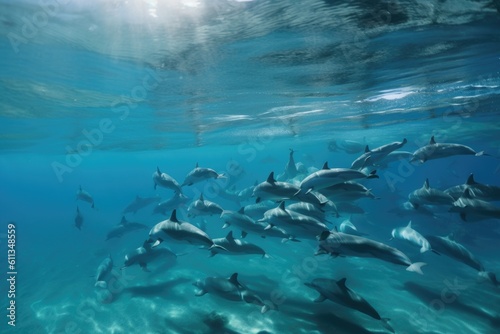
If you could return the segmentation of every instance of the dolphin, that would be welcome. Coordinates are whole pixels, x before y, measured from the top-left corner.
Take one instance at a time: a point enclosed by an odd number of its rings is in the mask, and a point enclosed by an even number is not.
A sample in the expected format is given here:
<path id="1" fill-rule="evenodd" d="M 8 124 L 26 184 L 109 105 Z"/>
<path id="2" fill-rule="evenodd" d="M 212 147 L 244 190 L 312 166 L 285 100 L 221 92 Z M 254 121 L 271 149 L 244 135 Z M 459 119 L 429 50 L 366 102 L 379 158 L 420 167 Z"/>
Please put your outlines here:
<path id="1" fill-rule="evenodd" d="M 233 237 L 232 231 L 230 231 L 225 238 L 219 238 L 213 239 L 213 242 L 227 250 L 226 252 L 222 252 L 228 255 L 250 255 L 255 254 L 262 255 L 262 257 L 269 257 L 264 250 L 260 247 L 256 245 Z M 220 249 L 214 248 L 211 251 L 211 256 L 221 253 Z"/>
<path id="2" fill-rule="evenodd" d="M 256 197 L 256 203 L 258 203 L 262 200 L 267 200 L 280 201 L 294 198 L 294 199 L 310 203 L 319 206 L 324 206 L 328 201 L 328 199 L 321 195 L 315 192 L 301 193 L 299 187 L 287 182 L 279 182 L 274 179 L 274 172 L 271 172 L 266 181 L 259 184 L 254 188 L 252 197 Z"/>
<path id="3" fill-rule="evenodd" d="M 376 165 L 380 161 L 384 159 L 392 152 L 403 147 L 407 143 L 407 139 L 404 137 L 403 141 L 390 143 L 376 148 L 372 150 L 369 149 L 368 144 L 365 148 L 365 153 L 356 159 L 351 165 L 350 169 L 361 169 L 370 166 Z"/>
<path id="4" fill-rule="evenodd" d="M 460 216 L 463 221 L 469 221 L 471 216 L 478 220 L 491 218 L 496 219 L 500 219 L 500 208 L 497 207 L 486 201 L 478 199 L 473 198 L 470 188 L 466 188 L 462 196 L 458 199 L 452 203 L 452 207 L 448 210 L 451 212 L 458 212 Z"/>
<path id="5" fill-rule="evenodd" d="M 222 247 L 214 244 L 211 238 L 203 231 L 190 223 L 178 220 L 176 216 L 176 210 L 173 210 L 169 219 L 160 222 L 153 227 L 150 231 L 147 243 L 153 243 L 152 247 L 156 247 L 162 242 L 166 240 L 170 240 L 174 242 L 188 243 L 196 245 L 201 245 L 209 248 L 210 249 L 214 248 L 225 249 Z"/>
<path id="6" fill-rule="evenodd" d="M 426 238 L 429 242 L 433 249 L 444 255 L 449 257 L 470 267 L 478 271 L 479 278 L 486 278 L 490 280 L 495 286 L 498 286 L 498 282 L 494 273 L 489 272 L 485 271 L 485 269 L 482 263 L 465 247 L 461 244 L 453 240 L 453 236 L 451 235 L 445 237 L 430 235 L 426 235 Z"/>
<path id="7" fill-rule="evenodd" d="M 483 156 L 483 155 L 490 156 L 483 151 L 477 152 L 471 148 L 467 146 L 459 144 L 451 143 L 436 143 L 434 136 L 432 136 L 428 144 L 418 149 L 414 152 L 410 162 L 417 161 L 423 163 L 429 160 L 435 159 L 444 158 L 457 155 L 466 155 Z"/>
<path id="8" fill-rule="evenodd" d="M 295 237 L 314 239 L 319 234 L 328 230 L 327 226 L 323 223 L 312 217 L 298 213 L 285 209 L 285 203 L 282 201 L 277 208 L 269 210 L 264 214 L 264 218 L 260 219 L 259 222 L 267 222 L 268 224 L 267 230 L 277 226 Z"/>
<path id="9" fill-rule="evenodd" d="M 146 242 L 142 246 L 129 253 L 125 254 L 124 264 L 123 268 L 138 264 L 144 271 L 149 272 L 147 264 L 152 262 L 157 259 L 176 259 L 177 255 L 170 250 L 163 247 L 159 247 L 151 248 L 151 245 Z"/>
<path id="10" fill-rule="evenodd" d="M 241 237 L 245 238 L 248 233 L 256 234 L 263 238 L 270 237 L 274 237 L 281 238 L 283 242 L 290 240 L 295 241 L 299 241 L 282 229 L 276 227 L 271 229 L 265 229 L 269 225 L 264 223 L 254 221 L 254 219 L 249 216 L 245 214 L 246 207 L 242 207 L 237 212 L 233 211 L 225 210 L 222 212 L 220 217 L 225 223 L 222 228 L 226 228 L 230 226 L 234 226 L 238 227 L 241 231 Z"/>
<path id="11" fill-rule="evenodd" d="M 157 167 L 157 169 L 153 174 L 152 176 L 154 184 L 154 188 L 155 190 L 157 186 L 159 186 L 172 190 L 179 193 L 183 193 L 181 187 L 177 181 L 169 175 L 160 171 L 159 167 Z"/>
<path id="12" fill-rule="evenodd" d="M 196 292 L 196 296 L 202 296 L 208 293 L 212 294 L 224 299 L 237 302 L 243 302 L 257 305 L 261 307 L 261 313 L 264 313 L 271 309 L 270 305 L 264 303 L 262 299 L 243 285 L 238 280 L 238 273 L 233 273 L 230 278 L 218 277 L 208 277 L 203 280 L 196 281 L 196 282 L 192 284 L 200 290 Z"/>
<path id="13" fill-rule="evenodd" d="M 259 182 L 255 181 L 254 185 L 247 187 L 241 190 L 237 193 L 238 201 L 245 201 L 249 200 L 252 196 L 254 188 L 259 184 L 257 183 Z"/>
<path id="14" fill-rule="evenodd" d="M 410 221 L 407 226 L 403 227 L 399 227 L 392 230 L 391 234 L 394 239 L 404 240 L 411 244 L 420 248 L 420 253 L 423 253 L 432 250 L 430 243 L 418 232 L 412 228 L 412 222 Z"/>
<path id="15" fill-rule="evenodd" d="M 76 215 L 74 220 L 75 222 L 75 227 L 81 230 L 81 226 L 83 225 L 83 220 L 84 222 L 83 216 L 80 212 L 79 208 L 77 205 Z"/>
<path id="16" fill-rule="evenodd" d="M 469 189 L 470 194 L 475 198 L 487 201 L 500 201 L 500 186 L 488 185 L 479 183 L 474 180 L 473 174 L 470 174 L 465 184 L 454 186 L 444 191 L 451 196 L 456 200 L 461 197 L 465 190 L 465 189 Z"/>
<path id="17" fill-rule="evenodd" d="M 154 203 L 158 203 L 160 201 L 160 197 L 159 196 L 149 197 L 143 198 L 138 195 L 137 195 L 133 202 L 132 202 L 123 210 L 123 214 L 129 213 L 133 213 L 134 214 L 138 211 Z"/>
<path id="18" fill-rule="evenodd" d="M 200 198 L 196 201 L 192 202 L 188 208 L 188 216 L 192 217 L 209 215 L 210 216 L 215 215 L 219 215 L 223 212 L 223 208 L 218 204 L 204 199 L 203 194 L 200 194 Z"/>
<path id="19" fill-rule="evenodd" d="M 145 229 L 149 228 L 146 225 L 138 223 L 126 221 L 128 220 L 123 216 L 119 224 L 110 230 L 107 235 L 106 240 L 108 240 L 114 238 L 119 238 L 126 234 L 130 233 L 137 230 Z"/>
<path id="20" fill-rule="evenodd" d="M 319 292 L 319 297 L 313 302 L 322 302 L 327 299 L 344 306 L 355 310 L 381 321 L 384 327 L 394 333 L 394 329 L 387 323 L 390 319 L 381 317 L 377 311 L 360 295 L 346 286 L 346 277 L 338 280 L 323 278 L 315 278 L 310 283 L 306 282 L 305 285 Z"/>
<path id="21" fill-rule="evenodd" d="M 96 273 L 96 280 L 95 287 L 107 288 L 107 283 L 106 281 L 111 273 L 111 272 L 113 268 L 113 261 L 110 254 L 108 257 L 103 260 L 98 267 Z"/>
<path id="22" fill-rule="evenodd" d="M 310 203 L 304 202 L 297 202 L 292 204 L 288 205 L 287 209 L 294 212 L 309 216 L 318 220 L 319 221 L 325 221 L 325 211 Z"/>
<path id="23" fill-rule="evenodd" d="M 289 160 L 288 161 L 285 168 L 285 174 L 287 179 L 291 179 L 295 177 L 297 174 L 297 170 L 293 155 L 294 151 L 294 150 L 290 148 Z"/>
<path id="24" fill-rule="evenodd" d="M 215 179 L 226 178 L 226 176 L 222 174 L 218 174 L 215 170 L 208 168 L 200 168 L 196 162 L 196 167 L 190 172 L 186 175 L 185 179 L 182 184 L 181 187 L 186 185 L 190 186 L 194 184 L 211 178 Z"/>
<path id="25" fill-rule="evenodd" d="M 396 162 L 408 161 L 408 163 L 413 156 L 413 152 L 403 151 L 393 151 L 386 156 L 382 159 L 373 164 L 375 166 L 379 168 L 384 168 L 388 167 L 389 164 Z"/>
<path id="26" fill-rule="evenodd" d="M 340 232 L 326 231 L 318 235 L 319 247 L 315 255 L 326 254 L 330 254 L 333 256 L 349 256 L 358 257 L 377 258 L 384 261 L 400 265 L 407 266 L 406 271 L 415 272 L 422 274 L 421 267 L 426 264 L 422 262 L 412 263 L 410 259 L 404 253 L 397 249 L 376 241 L 359 236 L 352 235 Z"/>
<path id="27" fill-rule="evenodd" d="M 186 203 L 190 200 L 188 197 L 181 193 L 177 192 L 175 192 L 172 198 L 166 200 L 159 203 L 154 207 L 153 214 L 159 214 L 166 215 L 166 212 L 171 211 Z"/>
<path id="28" fill-rule="evenodd" d="M 451 205 L 454 201 L 453 197 L 440 190 L 430 187 L 428 179 L 426 179 L 423 186 L 409 194 L 409 201 L 417 210 L 420 205 L 426 204 L 435 205 Z"/>
<path id="29" fill-rule="evenodd" d="M 94 200 L 90 194 L 86 191 L 82 189 L 82 188 L 80 184 L 79 189 L 76 195 L 76 199 L 79 200 L 81 200 L 90 203 L 92 208 L 94 208 Z"/>
<path id="30" fill-rule="evenodd" d="M 368 175 L 357 170 L 346 168 L 329 168 L 326 161 L 322 169 L 312 173 L 303 180 L 299 185 L 300 191 L 296 193 L 296 195 L 300 192 L 304 192 L 306 193 L 312 190 L 318 190 L 332 186 L 336 184 L 357 179 L 362 179 L 379 178 L 375 170 Z"/>

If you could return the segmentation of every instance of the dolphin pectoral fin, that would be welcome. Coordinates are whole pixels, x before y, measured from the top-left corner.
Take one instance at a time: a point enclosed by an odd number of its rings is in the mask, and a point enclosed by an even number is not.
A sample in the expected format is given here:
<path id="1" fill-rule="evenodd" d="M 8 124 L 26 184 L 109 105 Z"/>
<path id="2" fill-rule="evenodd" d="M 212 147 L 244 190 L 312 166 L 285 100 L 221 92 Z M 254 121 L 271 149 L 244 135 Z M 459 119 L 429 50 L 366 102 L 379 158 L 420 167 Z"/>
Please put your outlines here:
<path id="1" fill-rule="evenodd" d="M 263 314 L 270 310 L 271 309 L 270 306 L 269 306 L 266 304 L 262 306 L 261 310 L 261 314 Z"/>
<path id="2" fill-rule="evenodd" d="M 309 194 L 310 192 L 314 190 L 313 188 L 309 188 L 305 193 L 305 195 Z"/>
<path id="3" fill-rule="evenodd" d="M 222 246 L 215 244 L 214 244 L 208 248 L 210 251 L 214 252 L 214 248 L 220 250 L 224 250 L 222 251 L 230 252 L 227 249 Z"/>
<path id="4" fill-rule="evenodd" d="M 428 263 L 420 262 L 416 262 L 407 267 L 406 270 L 411 272 L 415 272 L 421 275 L 423 275 L 421 268 L 422 267 Z"/>
<path id="5" fill-rule="evenodd" d="M 433 249 L 431 249 L 432 252 L 438 255 L 440 255 L 442 254 L 437 251 Z"/>
<path id="6" fill-rule="evenodd" d="M 395 333 L 395 330 L 391 327 L 389 323 L 387 323 L 391 320 L 388 318 L 381 318 L 381 322 L 382 326 L 392 333 Z"/>
<path id="7" fill-rule="evenodd" d="M 230 224 L 226 223 L 222 226 L 222 229 L 224 229 L 230 226 Z"/>
<path id="8" fill-rule="evenodd" d="M 246 231 L 242 231 L 241 234 L 241 238 L 245 238 L 248 234 Z"/>
<path id="9" fill-rule="evenodd" d="M 323 302 L 327 299 L 324 295 L 320 294 L 314 301 L 316 303 Z"/>
<path id="10" fill-rule="evenodd" d="M 151 248 L 157 247 L 162 241 L 163 243 L 163 240 L 159 238 L 151 245 Z"/>
<path id="11" fill-rule="evenodd" d="M 264 228 L 264 230 L 268 230 L 272 228 L 273 226 L 274 225 L 270 224 Z"/>
<path id="12" fill-rule="evenodd" d="M 257 197 L 255 203 L 259 203 L 261 200 L 261 198 L 259 197 Z"/>
<path id="13" fill-rule="evenodd" d="M 466 217 L 466 213 L 462 212 L 461 214 L 460 212 L 460 218 L 464 221 L 466 222 L 467 221 Z"/>

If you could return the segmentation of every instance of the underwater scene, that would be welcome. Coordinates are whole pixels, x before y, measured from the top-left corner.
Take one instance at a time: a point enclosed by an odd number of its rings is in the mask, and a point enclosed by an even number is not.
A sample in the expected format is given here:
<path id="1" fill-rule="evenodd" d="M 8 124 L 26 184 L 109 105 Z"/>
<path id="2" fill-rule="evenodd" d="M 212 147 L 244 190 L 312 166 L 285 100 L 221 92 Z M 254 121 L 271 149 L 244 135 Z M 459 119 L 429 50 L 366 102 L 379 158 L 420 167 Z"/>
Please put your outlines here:
<path id="1" fill-rule="evenodd" d="M 345 333 L 500 334 L 500 2 L 496 0 L 351 0 L 89 0 L 0 0 L 0 286 L 1 314 L 0 333 L 205 334 L 341 334 Z"/>

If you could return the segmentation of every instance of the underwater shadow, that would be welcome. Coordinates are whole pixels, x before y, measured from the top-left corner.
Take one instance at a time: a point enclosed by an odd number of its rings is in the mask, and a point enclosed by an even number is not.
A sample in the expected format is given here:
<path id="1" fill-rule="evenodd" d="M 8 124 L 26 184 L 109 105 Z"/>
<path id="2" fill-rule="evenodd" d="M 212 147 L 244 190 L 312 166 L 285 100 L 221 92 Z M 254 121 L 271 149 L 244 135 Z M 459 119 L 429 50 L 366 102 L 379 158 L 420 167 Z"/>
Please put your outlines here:
<path id="1" fill-rule="evenodd" d="M 459 300 L 459 295 L 454 294 L 450 291 L 447 296 L 448 299 L 455 295 L 456 299 L 452 302 L 444 304 L 451 309 L 471 314 L 481 318 L 489 321 L 492 328 L 500 328 L 500 316 L 495 316 L 485 311 L 480 308 L 471 306 L 464 303 Z M 428 304 L 434 300 L 442 300 L 441 292 L 437 293 L 433 291 L 422 285 L 412 282 L 404 282 L 404 289 L 412 294 L 422 301 L 424 304 Z"/>
<path id="2" fill-rule="evenodd" d="M 159 297 L 166 298 L 170 293 L 173 288 L 178 285 L 190 282 L 192 282 L 192 279 L 183 277 L 177 278 L 172 280 L 160 283 L 151 285 L 141 286 L 128 287 L 123 290 L 123 293 L 130 293 L 134 297 Z"/>

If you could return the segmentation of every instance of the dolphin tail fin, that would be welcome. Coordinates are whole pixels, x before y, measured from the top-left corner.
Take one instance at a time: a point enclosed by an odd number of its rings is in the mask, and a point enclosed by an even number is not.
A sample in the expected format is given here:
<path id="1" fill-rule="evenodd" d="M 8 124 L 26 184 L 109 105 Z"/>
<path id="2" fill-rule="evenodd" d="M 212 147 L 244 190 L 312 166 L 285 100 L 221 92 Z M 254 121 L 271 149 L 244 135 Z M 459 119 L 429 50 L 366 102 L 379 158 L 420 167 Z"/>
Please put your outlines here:
<path id="1" fill-rule="evenodd" d="M 226 173 L 220 173 L 222 174 L 218 174 L 216 178 L 219 179 L 225 179 L 229 178 L 224 174 Z"/>
<path id="2" fill-rule="evenodd" d="M 490 155 L 485 153 L 484 151 L 479 151 L 481 152 L 478 152 L 474 155 L 477 156 L 490 156 Z"/>
<path id="3" fill-rule="evenodd" d="M 98 281 L 95 283 L 95 287 L 97 287 L 105 289 L 107 288 L 107 283 L 104 281 Z"/>
<path id="4" fill-rule="evenodd" d="M 391 320 L 388 318 L 382 318 L 381 320 L 382 326 L 392 333 L 395 333 L 395 331 L 389 323 L 387 323 Z"/>
<path id="5" fill-rule="evenodd" d="M 499 283 L 495 274 L 491 272 L 483 271 L 479 271 L 481 272 L 478 272 L 479 279 L 485 280 L 489 280 L 495 287 L 499 287 Z"/>
<path id="6" fill-rule="evenodd" d="M 379 178 L 379 176 L 375 173 L 378 171 L 374 170 L 366 177 L 369 179 L 375 178 Z"/>
<path id="7" fill-rule="evenodd" d="M 421 268 L 422 267 L 428 263 L 420 262 L 416 262 L 407 267 L 406 270 L 411 272 L 415 272 L 421 275 L 423 275 Z"/>

